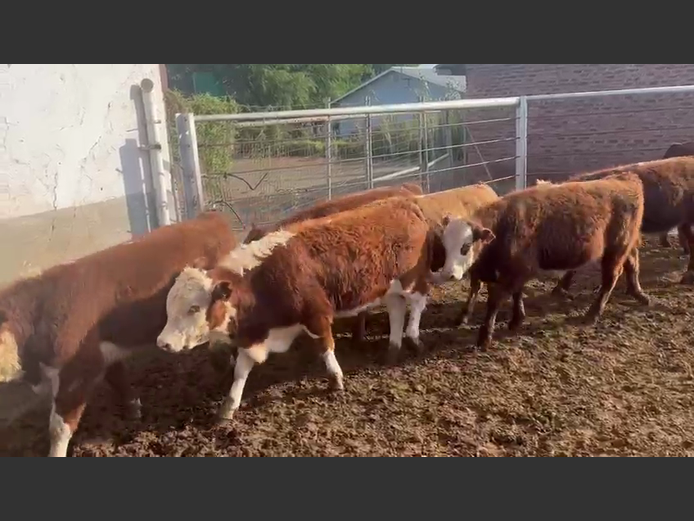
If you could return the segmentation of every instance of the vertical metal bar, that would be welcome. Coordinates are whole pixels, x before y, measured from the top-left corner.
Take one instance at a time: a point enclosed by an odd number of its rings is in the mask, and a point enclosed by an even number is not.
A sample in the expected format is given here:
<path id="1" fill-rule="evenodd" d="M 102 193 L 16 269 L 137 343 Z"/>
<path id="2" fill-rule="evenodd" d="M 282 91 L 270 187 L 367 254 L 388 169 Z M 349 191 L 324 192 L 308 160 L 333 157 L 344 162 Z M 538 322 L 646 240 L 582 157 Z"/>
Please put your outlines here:
<path id="1" fill-rule="evenodd" d="M 516 109 L 516 189 L 521 190 L 527 187 L 527 151 L 528 109 L 526 96 L 520 96 L 518 105 Z"/>
<path id="2" fill-rule="evenodd" d="M 204 205 L 201 172 L 199 160 L 197 139 L 195 125 L 194 114 L 190 113 L 179 114 L 176 114 L 176 124 L 178 132 L 185 203 L 185 213 L 187 219 L 191 219 L 204 209 Z"/>
<path id="3" fill-rule="evenodd" d="M 422 129 L 423 139 L 422 144 L 424 160 L 424 171 L 426 174 L 426 193 L 430 193 L 430 184 L 429 161 L 429 145 L 428 118 L 426 113 L 422 111 Z"/>
<path id="4" fill-rule="evenodd" d="M 366 167 L 367 183 L 368 189 L 372 189 L 374 186 L 373 172 L 372 141 L 372 119 L 371 114 L 366 114 L 366 134 L 365 138 L 366 158 Z M 366 97 L 366 105 L 370 107 L 370 97 Z"/>
<path id="5" fill-rule="evenodd" d="M 423 146 L 424 140 L 423 134 L 424 124 L 423 119 L 424 113 L 419 111 L 417 115 L 418 127 L 418 135 L 419 169 L 419 181 L 421 186 L 423 179 L 423 174 L 426 168 L 426 162 L 424 156 Z M 423 97 L 418 95 L 418 102 L 421 103 L 423 102 Z"/>
<path id="6" fill-rule="evenodd" d="M 326 166 L 327 184 L 328 200 L 332 199 L 332 167 L 331 163 L 332 161 L 332 130 L 331 119 L 328 115 L 326 122 Z M 330 101 L 328 101 L 327 108 L 330 108 Z"/>
<path id="7" fill-rule="evenodd" d="M 453 167 L 455 163 L 454 152 L 452 146 L 452 130 L 450 113 L 449 109 L 444 112 L 444 136 L 446 151 L 449 157 L 448 163 L 448 167 L 451 168 Z"/>

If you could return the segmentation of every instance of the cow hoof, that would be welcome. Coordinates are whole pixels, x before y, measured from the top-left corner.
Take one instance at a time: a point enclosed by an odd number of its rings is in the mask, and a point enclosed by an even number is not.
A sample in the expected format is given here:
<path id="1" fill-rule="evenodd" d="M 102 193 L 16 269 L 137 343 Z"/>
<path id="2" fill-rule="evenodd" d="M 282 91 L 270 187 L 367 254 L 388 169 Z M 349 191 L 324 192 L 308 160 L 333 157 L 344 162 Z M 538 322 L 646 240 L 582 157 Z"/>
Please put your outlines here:
<path id="1" fill-rule="evenodd" d="M 598 314 L 592 311 L 590 311 L 584 315 L 581 321 L 584 325 L 590 326 L 594 325 L 598 322 L 598 318 L 599 318 Z"/>
<path id="2" fill-rule="evenodd" d="M 340 377 L 335 377 L 330 379 L 329 388 L 330 391 L 339 393 L 344 391 L 344 386 L 343 379 Z"/>
<path id="3" fill-rule="evenodd" d="M 643 293 L 639 293 L 631 295 L 641 304 L 645 306 L 649 306 L 651 304 L 651 300 L 649 296 Z"/>
<path id="4" fill-rule="evenodd" d="M 693 285 L 694 283 L 694 271 L 688 271 L 684 273 L 680 282 L 682 284 Z"/>
<path id="5" fill-rule="evenodd" d="M 125 406 L 124 411 L 126 419 L 132 421 L 139 421 L 142 417 L 142 407 L 141 402 L 139 398 L 129 401 Z"/>
<path id="6" fill-rule="evenodd" d="M 399 361 L 400 353 L 401 352 L 400 348 L 392 345 L 390 345 L 386 356 L 386 365 L 395 365 Z"/>
<path id="7" fill-rule="evenodd" d="M 570 293 L 565 289 L 559 286 L 557 286 L 551 291 L 552 295 L 559 298 L 570 299 L 571 297 Z"/>
<path id="8" fill-rule="evenodd" d="M 477 350 L 484 352 L 488 350 L 491 346 L 492 344 L 492 340 L 491 335 L 487 335 L 479 337 L 477 342 L 476 345 Z"/>
<path id="9" fill-rule="evenodd" d="M 418 355 L 423 355 L 425 351 L 425 349 L 424 345 L 420 339 L 411 337 L 406 337 L 408 341 L 414 349 Z"/>
<path id="10" fill-rule="evenodd" d="M 509 331 L 515 331 L 519 329 L 523 323 L 524 322 L 524 318 L 521 318 L 517 319 L 513 319 L 509 321 L 508 326 Z"/>
<path id="11" fill-rule="evenodd" d="M 231 402 L 225 401 L 221 406 L 217 413 L 217 419 L 219 423 L 224 423 L 232 420 L 237 409 Z"/>

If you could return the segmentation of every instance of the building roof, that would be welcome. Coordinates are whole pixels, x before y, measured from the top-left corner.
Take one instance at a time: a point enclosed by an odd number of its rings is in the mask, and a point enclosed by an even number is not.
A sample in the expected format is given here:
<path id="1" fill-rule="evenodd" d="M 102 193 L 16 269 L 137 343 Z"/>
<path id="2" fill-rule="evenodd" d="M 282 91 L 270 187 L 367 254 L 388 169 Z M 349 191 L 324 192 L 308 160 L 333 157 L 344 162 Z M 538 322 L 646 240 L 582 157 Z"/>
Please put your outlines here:
<path id="1" fill-rule="evenodd" d="M 396 66 L 392 67 L 381 73 L 371 78 L 357 87 L 351 90 L 339 97 L 331 101 L 331 105 L 340 101 L 380 79 L 388 74 L 397 73 L 447 88 L 451 88 L 459 92 L 465 92 L 466 84 L 466 80 L 465 76 L 438 74 L 436 68 Z"/>
<path id="2" fill-rule="evenodd" d="M 465 92 L 465 88 L 466 84 L 465 80 L 465 76 L 440 74 L 435 71 L 437 70 L 432 68 L 410 67 L 395 67 L 390 69 L 408 76 L 420 79 L 424 81 L 444 87 L 455 89 L 459 92 Z"/>

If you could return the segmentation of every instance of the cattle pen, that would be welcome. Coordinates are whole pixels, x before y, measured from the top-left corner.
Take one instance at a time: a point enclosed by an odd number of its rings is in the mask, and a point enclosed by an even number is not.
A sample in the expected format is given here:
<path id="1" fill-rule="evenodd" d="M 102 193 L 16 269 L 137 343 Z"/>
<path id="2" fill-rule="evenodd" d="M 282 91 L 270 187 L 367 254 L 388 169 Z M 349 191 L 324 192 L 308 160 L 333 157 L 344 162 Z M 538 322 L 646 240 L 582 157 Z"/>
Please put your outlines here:
<path id="1" fill-rule="evenodd" d="M 621 277 L 603 319 L 595 326 L 580 326 L 573 322 L 591 303 L 600 268 L 579 270 L 569 300 L 556 300 L 549 295 L 557 279 L 540 279 L 527 286 L 527 321 L 518 333 L 506 331 L 512 308 L 507 302 L 499 313 L 495 347 L 484 353 L 470 351 L 484 314 L 485 289 L 469 325 L 453 326 L 469 285 L 451 282 L 436 288 L 421 320 L 422 340 L 428 352 L 422 357 L 413 356 L 393 367 L 384 367 L 379 360 L 388 343 L 388 318 L 382 308 L 370 313 L 365 343 L 357 348 L 349 343 L 349 321 L 336 321 L 337 356 L 346 376 L 344 395 L 329 395 L 322 364 L 307 339 L 301 339 L 288 354 L 271 358 L 248 379 L 246 399 L 231 424 L 216 424 L 213 417 L 228 388 L 210 366 L 204 346 L 185 354 L 153 352 L 131 362 L 133 381 L 143 400 L 142 419 L 133 422 L 120 416 L 109 388 L 100 386 L 73 441 L 72 455 L 83 456 L 694 456 L 694 287 L 677 283 L 686 264 L 679 248 L 661 247 L 656 237 L 645 237 L 641 255 L 641 285 L 654 299 L 649 307 L 637 307 L 626 293 Z M 177 115 L 178 166 L 173 174 L 180 219 L 187 219 L 208 208 L 225 210 L 240 233 L 253 224 L 270 224 L 322 199 L 384 185 L 416 181 L 428 192 L 485 181 L 501 194 L 533 185 L 536 179 L 559 179 L 585 167 L 596 168 L 661 157 L 671 143 L 690 140 L 694 132 L 694 85 L 617 91 L 434 102 L 403 106 L 379 106 L 230 115 Z M 612 129 L 594 129 L 588 122 L 591 101 L 615 96 L 656 98 L 651 111 L 670 115 L 667 123 L 655 127 L 660 137 L 620 150 L 606 136 L 603 151 L 578 151 L 548 159 L 543 154 L 542 135 L 533 133 L 533 117 L 543 117 L 539 107 L 579 99 L 587 109 L 566 108 L 560 130 L 573 145 L 581 144 L 581 135 L 611 131 L 627 134 L 634 124 L 649 125 L 648 112 L 640 108 Z M 27 456 L 45 454 L 47 441 L 34 433 L 46 420 L 42 411 L 0 431 L 0 455 Z M 360 122 L 355 136 L 340 135 L 334 124 L 344 117 Z M 489 136 L 480 128 L 497 124 L 498 134 Z M 202 141 L 202 127 L 216 125 L 205 137 L 219 141 Z"/>

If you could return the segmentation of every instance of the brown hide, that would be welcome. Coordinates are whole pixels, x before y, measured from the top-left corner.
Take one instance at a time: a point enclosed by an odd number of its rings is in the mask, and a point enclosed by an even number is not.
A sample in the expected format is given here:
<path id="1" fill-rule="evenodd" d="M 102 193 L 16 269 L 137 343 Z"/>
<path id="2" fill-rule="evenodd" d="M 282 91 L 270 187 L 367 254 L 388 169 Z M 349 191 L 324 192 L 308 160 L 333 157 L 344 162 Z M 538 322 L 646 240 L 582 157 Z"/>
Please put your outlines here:
<path id="1" fill-rule="evenodd" d="M 677 227 L 683 248 L 690 255 L 687 271 L 683 277 L 682 282 L 694 283 L 694 234 L 691 229 L 694 222 L 694 155 L 681 155 L 668 158 L 633 164 L 573 176 L 570 180 L 584 180 L 599 179 L 618 172 L 632 171 L 640 177 L 644 186 L 645 211 L 641 231 L 647 234 L 657 234 L 665 234 L 673 228 Z M 690 149 L 691 144 L 672 145 L 667 153 L 684 152 Z M 669 244 L 668 240 L 662 242 Z"/>
<path id="2" fill-rule="evenodd" d="M 600 295 L 587 314 L 592 321 L 601 314 L 623 266 L 627 269 L 631 293 L 639 300 L 645 299 L 638 283 L 638 256 L 626 267 L 627 256 L 638 255 L 637 249 L 644 210 L 644 199 L 642 183 L 638 175 L 626 173 L 603 179 L 583 182 L 569 182 L 548 188 L 543 185 L 512 193 L 478 210 L 471 220 L 491 229 L 496 237 L 481 253 L 470 271 L 471 279 L 491 283 L 485 324 L 480 329 L 478 344 L 483 347 L 490 344 L 498 305 L 511 293 L 514 297 L 514 316 L 509 326 L 517 328 L 524 317 L 522 290 L 526 282 L 546 270 L 574 270 L 589 262 L 602 260 L 603 284 Z"/>
<path id="3" fill-rule="evenodd" d="M 235 328 L 230 331 L 239 347 L 246 348 L 265 339 L 270 329 L 301 323 L 313 334 L 320 336 L 330 335 L 330 325 L 336 312 L 351 310 L 370 303 L 383 296 L 394 279 L 400 279 L 404 287 L 414 284 L 418 291 L 427 293 L 426 276 L 429 264 L 428 235 L 429 227 L 419 207 L 409 199 L 398 197 L 375 202 L 363 207 L 293 226 L 296 235 L 283 246 L 276 248 L 260 265 L 243 276 L 234 275 L 219 267 L 208 273 L 215 280 L 231 279 L 231 303 L 238 311 Z M 209 317 L 219 316 L 212 310 Z M 210 323 L 212 329 L 220 324 Z"/>
<path id="4" fill-rule="evenodd" d="M 665 232 L 683 223 L 694 224 L 694 156 L 682 156 L 631 164 L 572 176 L 568 181 L 585 181 L 599 179 L 621 172 L 632 172 L 638 175 L 643 183 L 645 208 L 641 232 L 648 234 Z"/>
<path id="5" fill-rule="evenodd" d="M 17 281 L 0 291 L 0 333 L 9 331 L 17 341 L 20 361 L 26 383 L 38 384 L 42 376 L 39 363 L 60 369 L 60 386 L 55 400 L 56 410 L 74 433 L 91 388 L 106 369 L 99 346 L 100 342 L 110 342 L 126 350 L 154 343 L 166 322 L 166 297 L 176 275 L 187 265 L 211 268 L 236 245 L 236 239 L 224 215 L 217 212 L 207 212 L 192 220 L 160 228 L 129 242 L 116 245 L 68 263 L 55 266 L 34 277 Z M 122 364 L 115 362 L 106 373 L 107 382 L 123 387 L 116 389 L 130 398 Z"/>
<path id="6" fill-rule="evenodd" d="M 299 222 L 318 218 L 353 209 L 378 200 L 394 196 L 423 195 L 421 187 L 413 183 L 404 183 L 403 185 L 392 187 L 381 187 L 346 195 L 320 202 L 311 207 L 294 213 L 288 217 L 269 227 L 262 229 L 254 226 L 244 240 L 244 244 L 260 239 L 269 233 Z"/>
<path id="7" fill-rule="evenodd" d="M 487 184 L 476 184 L 415 197 L 415 202 L 419 205 L 429 224 L 432 231 L 435 232 L 433 246 L 431 271 L 438 271 L 443 267 L 445 260 L 445 251 L 440 239 L 443 228 L 443 221 L 446 216 L 461 218 L 467 218 L 484 205 L 491 203 L 499 198 L 495 191 Z"/>
<path id="8" fill-rule="evenodd" d="M 690 156 L 694 156 L 694 141 L 683 143 L 676 143 L 670 146 L 663 156 L 664 160 L 671 157 Z M 687 224 L 678 226 L 678 236 L 680 245 L 682 248 L 685 255 L 689 254 L 691 250 L 688 239 L 686 228 L 691 229 L 691 225 L 685 225 Z M 660 242 L 663 247 L 669 247 L 671 246 L 667 232 L 660 235 Z"/>
<path id="9" fill-rule="evenodd" d="M 244 240 L 244 244 L 248 244 L 263 237 L 272 231 L 292 226 L 305 221 L 309 221 L 341 212 L 351 210 L 372 202 L 395 196 L 402 196 L 409 197 L 423 194 L 421 187 L 414 183 L 405 183 L 395 187 L 382 187 L 346 195 L 318 203 L 310 208 L 297 212 L 272 226 L 264 229 L 258 228 L 254 226 Z M 352 326 L 352 339 L 356 342 L 363 340 L 366 328 L 366 311 L 358 314 Z M 223 352 L 222 358 L 228 358 L 227 353 Z"/>

